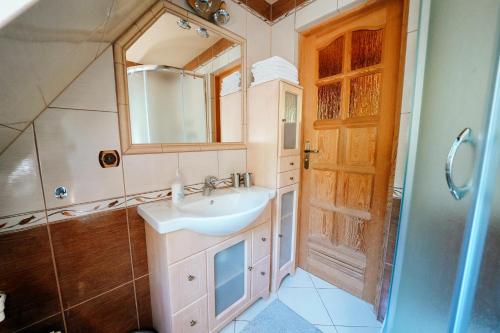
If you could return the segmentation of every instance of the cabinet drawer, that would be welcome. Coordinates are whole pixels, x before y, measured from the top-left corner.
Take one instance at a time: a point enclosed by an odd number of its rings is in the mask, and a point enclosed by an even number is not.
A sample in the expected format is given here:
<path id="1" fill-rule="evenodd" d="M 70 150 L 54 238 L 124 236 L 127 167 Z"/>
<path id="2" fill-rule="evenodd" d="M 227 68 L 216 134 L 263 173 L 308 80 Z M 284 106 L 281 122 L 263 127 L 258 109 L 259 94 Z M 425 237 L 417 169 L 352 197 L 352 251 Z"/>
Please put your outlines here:
<path id="1" fill-rule="evenodd" d="M 170 293 L 172 309 L 174 313 L 206 294 L 206 259 L 205 252 L 203 252 L 170 266 L 169 269 Z"/>
<path id="2" fill-rule="evenodd" d="M 281 173 L 278 174 L 278 188 L 284 187 L 299 182 L 300 176 L 300 169 L 295 169 L 297 170 L 293 170 Z"/>
<path id="3" fill-rule="evenodd" d="M 281 157 L 279 160 L 278 172 L 284 172 L 300 168 L 300 155 L 294 155 L 296 156 L 291 156 Z"/>
<path id="4" fill-rule="evenodd" d="M 256 263 L 261 259 L 270 254 L 270 246 L 271 238 L 270 240 L 271 230 L 271 223 L 266 223 L 254 229 L 252 233 L 252 263 Z"/>
<path id="5" fill-rule="evenodd" d="M 179 312 L 173 316 L 172 323 L 173 332 L 180 333 L 204 333 L 208 332 L 207 307 L 207 298 L 205 295 L 204 297 L 192 304 L 188 307 Z"/>
<path id="6" fill-rule="evenodd" d="M 270 256 L 268 256 L 263 259 L 254 265 L 252 271 L 252 281 L 251 292 L 252 298 L 257 297 L 261 292 L 265 290 L 269 290 L 270 276 Z"/>

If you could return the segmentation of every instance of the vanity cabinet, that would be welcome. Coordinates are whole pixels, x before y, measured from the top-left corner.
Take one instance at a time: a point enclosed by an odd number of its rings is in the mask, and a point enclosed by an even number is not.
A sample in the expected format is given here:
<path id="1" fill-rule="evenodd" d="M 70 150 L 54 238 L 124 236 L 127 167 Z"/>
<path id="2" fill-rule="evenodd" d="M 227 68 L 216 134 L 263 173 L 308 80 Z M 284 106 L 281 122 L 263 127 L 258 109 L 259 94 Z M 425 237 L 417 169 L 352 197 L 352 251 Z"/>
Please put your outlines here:
<path id="1" fill-rule="evenodd" d="M 273 203 L 272 226 L 272 290 L 276 291 L 284 277 L 289 274 L 294 274 L 296 265 L 295 260 L 296 252 L 298 195 L 300 180 L 300 170 L 302 88 L 296 85 L 280 80 L 276 80 L 249 87 L 248 92 L 248 107 L 247 118 L 248 126 L 247 149 L 247 170 L 253 173 L 255 185 L 277 189 L 278 194 Z"/>
<path id="2" fill-rule="evenodd" d="M 217 332 L 221 329 L 259 298 L 269 296 L 270 288 L 271 224 L 271 204 L 268 205 L 263 213 L 246 228 L 234 234 L 226 236 L 211 236 L 199 234 L 188 230 L 181 230 L 164 234 L 159 233 L 146 223 L 146 236 L 150 277 L 150 289 L 154 328 L 160 333 L 196 333 Z"/>

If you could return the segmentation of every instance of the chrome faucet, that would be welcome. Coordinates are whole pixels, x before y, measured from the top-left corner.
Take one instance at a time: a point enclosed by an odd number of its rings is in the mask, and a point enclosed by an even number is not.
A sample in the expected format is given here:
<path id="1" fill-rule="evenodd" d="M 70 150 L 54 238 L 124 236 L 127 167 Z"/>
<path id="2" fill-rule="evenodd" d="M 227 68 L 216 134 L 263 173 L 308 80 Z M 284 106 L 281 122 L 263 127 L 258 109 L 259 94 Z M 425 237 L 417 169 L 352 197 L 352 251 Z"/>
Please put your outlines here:
<path id="1" fill-rule="evenodd" d="M 211 192 L 216 189 L 216 184 L 218 180 L 217 177 L 213 176 L 206 176 L 202 190 L 203 190 L 203 196 L 210 196 Z"/>

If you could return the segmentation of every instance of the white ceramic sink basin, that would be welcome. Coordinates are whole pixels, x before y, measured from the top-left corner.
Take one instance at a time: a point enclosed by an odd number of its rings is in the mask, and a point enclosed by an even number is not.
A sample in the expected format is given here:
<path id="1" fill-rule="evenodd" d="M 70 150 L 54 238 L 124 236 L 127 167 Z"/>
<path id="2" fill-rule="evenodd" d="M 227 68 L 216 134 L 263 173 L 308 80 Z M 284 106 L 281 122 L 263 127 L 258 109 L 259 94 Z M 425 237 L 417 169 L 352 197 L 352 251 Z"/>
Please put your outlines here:
<path id="1" fill-rule="evenodd" d="M 137 212 L 159 233 L 167 233 L 183 229 L 188 229 L 198 233 L 216 236 L 228 235 L 243 229 L 255 220 L 263 211 L 269 202 L 275 195 L 275 191 L 260 187 L 237 189 L 231 188 L 214 190 L 210 196 L 204 196 L 200 193 L 188 196 L 182 203 L 175 205 L 170 201 L 162 201 L 140 205 Z"/>

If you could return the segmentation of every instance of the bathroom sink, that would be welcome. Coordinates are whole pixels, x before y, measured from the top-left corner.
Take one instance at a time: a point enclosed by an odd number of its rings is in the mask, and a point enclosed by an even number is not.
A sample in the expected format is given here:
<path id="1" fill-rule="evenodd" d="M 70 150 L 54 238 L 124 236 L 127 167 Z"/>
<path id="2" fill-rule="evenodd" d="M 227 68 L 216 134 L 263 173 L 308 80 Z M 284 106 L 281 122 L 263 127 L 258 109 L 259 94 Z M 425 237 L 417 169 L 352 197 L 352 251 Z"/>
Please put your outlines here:
<path id="1" fill-rule="evenodd" d="M 260 187 L 238 189 L 232 188 L 214 190 L 210 196 L 203 196 L 199 193 L 188 196 L 180 203 L 175 205 L 170 201 L 162 201 L 140 205 L 137 212 L 159 233 L 167 233 L 183 229 L 188 229 L 198 233 L 215 236 L 221 236 L 234 233 L 244 228 L 253 222 L 264 210 L 268 203 L 275 195 L 275 191 Z"/>

